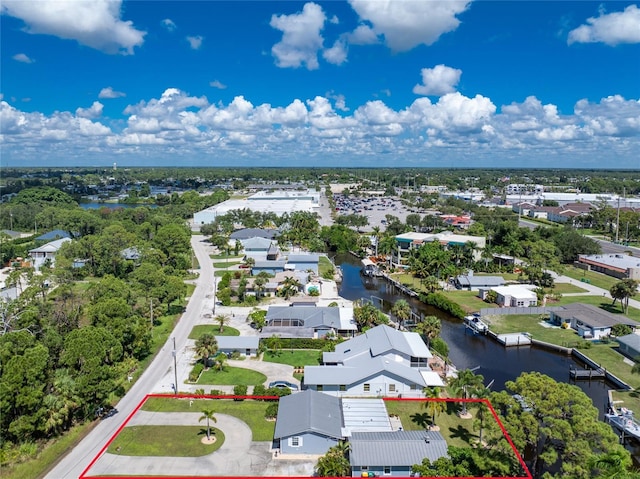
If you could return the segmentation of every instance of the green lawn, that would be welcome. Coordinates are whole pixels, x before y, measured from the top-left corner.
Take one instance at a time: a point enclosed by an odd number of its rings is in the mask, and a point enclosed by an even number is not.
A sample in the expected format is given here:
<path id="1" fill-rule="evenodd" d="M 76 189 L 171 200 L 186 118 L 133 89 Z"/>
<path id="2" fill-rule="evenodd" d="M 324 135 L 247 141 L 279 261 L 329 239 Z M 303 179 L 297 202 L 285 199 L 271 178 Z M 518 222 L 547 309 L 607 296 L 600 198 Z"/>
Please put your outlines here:
<path id="1" fill-rule="evenodd" d="M 275 353 L 272 351 L 266 351 L 263 356 L 263 361 L 286 364 L 293 366 L 318 365 L 320 364 L 319 358 L 320 360 L 321 350 L 295 350 L 291 349 L 289 350 L 281 350 Z"/>
<path id="2" fill-rule="evenodd" d="M 633 391 L 621 391 L 615 390 L 611 392 L 613 401 L 623 401 L 616 404 L 616 407 L 625 407 L 635 412 L 640 414 L 640 393 Z"/>
<path id="3" fill-rule="evenodd" d="M 203 371 L 197 383 L 200 385 L 253 385 L 262 384 L 268 379 L 265 375 L 259 372 L 244 368 L 240 368 L 225 366 L 224 371 L 218 371 L 212 368 L 208 370 Z"/>
<path id="4" fill-rule="evenodd" d="M 253 441 L 269 441 L 273 440 L 275 425 L 275 421 L 268 421 L 264 418 L 265 410 L 271 402 L 249 400 L 239 401 L 235 401 L 227 399 L 194 399 L 191 407 L 189 399 L 180 399 L 152 397 L 147 400 L 142 407 L 142 410 L 160 412 L 197 412 L 207 408 L 213 408 L 215 413 L 225 414 L 233 416 L 243 421 L 252 429 Z"/>
<path id="5" fill-rule="evenodd" d="M 583 278 L 589 280 L 592 285 L 605 289 L 609 291 L 613 285 L 620 281 L 616 278 L 604 274 L 591 271 L 587 271 L 573 266 L 567 266 L 564 272 L 564 275 L 581 282 Z"/>
<path id="6" fill-rule="evenodd" d="M 230 261 L 218 262 L 214 262 L 213 264 L 214 268 L 220 269 L 224 269 L 229 268 L 233 266 L 238 265 L 242 263 L 242 261 L 238 261 L 228 260 Z"/>
<path id="7" fill-rule="evenodd" d="M 320 255 L 319 259 L 319 263 L 318 267 L 319 275 L 324 278 L 328 271 L 335 270 L 335 268 L 329 259 L 325 256 Z"/>
<path id="8" fill-rule="evenodd" d="M 476 312 L 483 308 L 497 307 L 497 305 L 491 303 L 487 303 L 478 297 L 478 291 L 456 290 L 450 291 L 441 291 L 442 294 L 452 301 L 460 305 L 465 312 Z"/>
<path id="9" fill-rule="evenodd" d="M 215 428 L 210 429 L 211 433 L 216 439 L 215 443 L 208 445 L 202 443 L 201 439 L 206 436 L 206 422 L 201 426 L 133 426 L 123 428 L 107 450 L 109 453 L 128 456 L 198 457 L 210 454 L 221 447 L 225 439 L 223 432 Z"/>
<path id="10" fill-rule="evenodd" d="M 233 255 L 228 255 L 225 253 L 221 253 L 223 254 L 211 255 L 210 256 L 211 259 L 220 260 L 227 260 L 231 261 L 236 260 L 242 260 L 243 256 L 244 255 L 237 255 L 239 256 Z"/>
<path id="11" fill-rule="evenodd" d="M 449 446 L 466 447 L 476 444 L 479 438 L 479 430 L 474 427 L 475 422 L 476 408 L 469 404 L 467 409 L 475 418 L 467 419 L 461 419 L 456 413 L 457 409 L 455 403 L 447 403 L 447 411 L 439 414 L 436 417 L 435 424 L 440 427 L 440 431 Z M 425 421 L 430 425 L 431 419 L 423 406 L 426 402 L 416 401 L 384 401 L 389 414 L 394 414 L 399 416 L 404 430 L 425 430 Z M 495 421 L 489 411 L 485 416 L 485 421 Z"/>
<path id="12" fill-rule="evenodd" d="M 631 373 L 632 366 L 624 362 L 624 356 L 617 351 L 618 342 L 613 341 L 609 343 L 594 343 L 591 348 L 585 349 L 580 348 L 580 351 L 591 359 L 634 388 L 640 387 L 640 375 Z"/>
<path id="13" fill-rule="evenodd" d="M 578 285 L 566 283 L 555 283 L 553 290 L 552 288 L 552 293 L 560 294 L 581 293 L 587 292 L 587 290 L 578 286 Z"/>
<path id="14" fill-rule="evenodd" d="M 240 332 L 236 329 L 231 327 L 225 326 L 223 331 L 221 334 L 219 330 L 219 325 L 215 324 L 213 325 L 198 325 L 194 326 L 189 335 L 189 339 L 198 340 L 203 334 L 207 333 L 211 333 L 217 336 L 239 336 Z"/>

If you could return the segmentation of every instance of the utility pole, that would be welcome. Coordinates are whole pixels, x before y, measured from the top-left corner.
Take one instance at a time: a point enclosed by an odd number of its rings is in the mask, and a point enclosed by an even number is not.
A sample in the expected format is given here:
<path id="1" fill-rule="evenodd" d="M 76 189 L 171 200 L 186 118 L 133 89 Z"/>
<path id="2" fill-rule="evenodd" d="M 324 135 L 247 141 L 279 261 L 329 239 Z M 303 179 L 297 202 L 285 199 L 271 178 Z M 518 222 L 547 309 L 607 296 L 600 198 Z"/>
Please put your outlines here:
<path id="1" fill-rule="evenodd" d="M 618 243 L 619 235 L 619 229 L 620 209 L 620 198 L 618 195 L 617 206 L 617 211 L 616 228 L 615 241 L 616 245 Z"/>
<path id="2" fill-rule="evenodd" d="M 178 386 L 177 365 L 177 359 L 176 340 L 174 336 L 173 339 L 173 347 L 172 354 L 174 361 L 174 378 L 175 382 L 174 385 L 175 393 L 177 396 L 178 392 Z"/>
<path id="3" fill-rule="evenodd" d="M 153 299 L 151 299 L 150 302 L 150 324 L 152 330 L 153 328 L 154 323 L 153 312 Z"/>

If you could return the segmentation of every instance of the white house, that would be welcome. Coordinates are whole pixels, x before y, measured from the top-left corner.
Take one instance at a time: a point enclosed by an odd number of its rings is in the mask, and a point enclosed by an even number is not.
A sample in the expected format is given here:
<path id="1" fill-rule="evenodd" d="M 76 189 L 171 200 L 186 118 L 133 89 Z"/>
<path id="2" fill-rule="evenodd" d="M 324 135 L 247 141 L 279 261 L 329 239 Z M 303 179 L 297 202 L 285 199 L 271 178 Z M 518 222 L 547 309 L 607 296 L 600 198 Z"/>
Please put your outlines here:
<path id="1" fill-rule="evenodd" d="M 410 332 L 402 332 L 385 325 L 380 325 L 356 337 L 338 344 L 333 352 L 323 352 L 323 366 L 305 366 L 304 383 L 310 389 L 340 396 L 351 396 L 422 397 L 424 387 L 445 385 L 440 376 L 429 367 L 428 361 L 432 356 L 419 334 Z"/>
<path id="2" fill-rule="evenodd" d="M 247 357 L 256 357 L 259 345 L 259 336 L 216 336 L 216 340 L 218 345 L 218 351 L 229 355 L 236 351 L 242 356 Z"/>
<path id="3" fill-rule="evenodd" d="M 608 312 L 595 306 L 582 303 L 572 303 L 550 313 L 550 319 L 553 323 L 558 324 L 568 323 L 570 327 L 578 332 L 578 335 L 586 339 L 599 339 L 611 335 L 612 327 L 618 324 L 626 325 L 630 327 L 634 330 L 639 326 L 638 323 L 624 316 Z"/>
<path id="4" fill-rule="evenodd" d="M 493 291 L 497 293 L 496 304 L 503 307 L 527 307 L 536 306 L 538 301 L 536 293 L 529 288 L 535 288 L 535 286 L 529 285 L 511 285 L 505 286 L 493 287 L 489 289 L 480 289 L 478 296 L 484 300 L 486 298 L 489 291 Z"/>
<path id="5" fill-rule="evenodd" d="M 47 262 L 52 266 L 55 264 L 55 255 L 63 244 L 71 240 L 71 238 L 66 238 L 61 238 L 43 245 L 37 248 L 29 250 L 29 255 L 32 259 L 34 268 L 38 270 Z"/>

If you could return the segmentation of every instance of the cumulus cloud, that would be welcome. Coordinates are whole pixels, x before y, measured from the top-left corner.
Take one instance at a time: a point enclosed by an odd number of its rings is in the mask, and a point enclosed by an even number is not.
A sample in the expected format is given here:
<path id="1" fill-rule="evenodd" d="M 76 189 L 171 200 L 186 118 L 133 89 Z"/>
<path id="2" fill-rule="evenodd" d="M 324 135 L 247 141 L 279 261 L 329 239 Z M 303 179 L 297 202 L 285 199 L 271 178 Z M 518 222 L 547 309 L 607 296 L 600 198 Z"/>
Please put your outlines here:
<path id="1" fill-rule="evenodd" d="M 346 43 L 342 40 L 338 39 L 331 48 L 325 49 L 322 54 L 323 58 L 329 63 L 337 65 L 341 65 L 347 60 L 347 56 L 348 52 Z"/>
<path id="2" fill-rule="evenodd" d="M 227 86 L 218 80 L 214 80 L 209 83 L 210 86 L 219 89 L 226 89 L 227 87 Z"/>
<path id="3" fill-rule="evenodd" d="M 611 46 L 626 43 L 640 43 L 640 9 L 635 5 L 630 5 L 621 12 L 614 12 L 607 14 L 601 11 L 599 17 L 591 17 L 586 20 L 587 24 L 584 24 L 569 32 L 568 39 L 568 44 L 577 43 L 604 43 Z"/>
<path id="4" fill-rule="evenodd" d="M 200 36 L 187 36 L 186 38 L 189 44 L 191 49 L 197 50 L 201 47 L 204 37 Z"/>
<path id="5" fill-rule="evenodd" d="M 37 8 L 33 8 L 35 3 L 22 0 L 4 0 L 2 6 L 2 13 L 21 19 L 25 24 L 25 31 L 32 34 L 46 34 L 76 41 L 81 44 L 111 54 L 119 53 L 126 54 L 134 54 L 134 48 L 142 45 L 146 32 L 136 29 L 131 21 L 122 21 L 121 16 L 121 0 L 86 0 L 80 1 L 68 0 L 46 1 L 37 2 Z"/>
<path id="6" fill-rule="evenodd" d="M 319 67 L 317 54 L 323 45 L 323 38 L 321 34 L 326 18 L 325 14 L 319 5 L 309 2 L 304 5 L 302 12 L 286 15 L 273 15 L 270 22 L 271 27 L 283 32 L 282 40 L 272 46 L 272 53 L 276 60 L 276 65 L 283 68 L 291 67 L 296 68 L 304 65 L 308 70 L 314 70 Z"/>
<path id="7" fill-rule="evenodd" d="M 171 32 L 175 30 L 177 27 L 175 23 L 170 19 L 166 18 L 168 19 L 163 19 L 161 23 L 164 28 Z"/>
<path id="8" fill-rule="evenodd" d="M 422 80 L 422 84 L 415 85 L 413 89 L 413 93 L 424 95 L 428 95 L 441 96 L 445 94 L 454 92 L 462 74 L 461 70 L 453 68 L 441 64 L 431 68 L 425 68 L 421 70 Z"/>
<path id="9" fill-rule="evenodd" d="M 379 43 L 379 39 L 375 31 L 368 25 L 360 25 L 352 32 L 348 36 L 350 44 L 359 45 L 366 45 Z"/>
<path id="10" fill-rule="evenodd" d="M 112 99 L 127 96 L 122 92 L 116 91 L 110 86 L 102 89 L 99 93 L 98 97 L 101 99 Z"/>
<path id="11" fill-rule="evenodd" d="M 91 119 L 101 117 L 103 109 L 103 104 L 95 100 L 90 108 L 79 108 L 76 110 L 76 114 L 78 117 L 87 118 Z"/>
<path id="12" fill-rule="evenodd" d="M 19 53 L 11 57 L 15 60 L 22 63 L 26 63 L 29 64 L 34 63 L 34 60 L 27 56 L 27 55 L 23 53 Z"/>
<path id="13" fill-rule="evenodd" d="M 457 16 L 468 9 L 472 2 L 466 0 L 434 1 L 360 0 L 348 0 L 352 7 L 363 21 L 371 23 L 373 32 L 379 35 L 383 35 L 388 46 L 395 51 L 407 51 L 421 44 L 430 45 L 437 41 L 441 35 L 456 30 L 460 23 Z"/>
<path id="14" fill-rule="evenodd" d="M 595 102 L 580 99 L 571 113 L 561 115 L 556 105 L 543 103 L 534 96 L 497 108 L 490 98 L 479 95 L 468 97 L 458 92 L 445 93 L 435 101 L 421 96 L 405 107 L 393 107 L 382 100 L 369 101 L 348 111 L 343 96 L 332 92 L 306 100 L 294 99 L 286 105 L 255 104 L 243 96 L 237 96 L 229 103 L 211 103 L 204 97 L 196 97 L 176 88 L 169 88 L 157 97 L 125 107 L 126 124 L 123 130 L 120 119 L 109 120 L 114 126 L 94 120 L 102 113 L 102 105 L 96 101 L 91 107 L 49 114 L 21 111 L 6 101 L 0 101 L 0 132 L 3 136 L 3 154 L 12 160 L 23 162 L 35 156 L 50 158 L 58 153 L 63 161 L 74 157 L 83 158 L 89 150 L 97 162 L 116 154 L 136 161 L 148 158 L 174 165 L 177 158 L 189 159 L 210 158 L 212 153 L 229 164 L 255 164 L 257 154 L 266 159 L 277 157 L 282 162 L 289 158 L 294 165 L 303 157 L 309 165 L 355 165 L 362 157 L 381 164 L 422 162 L 425 157 L 446 157 L 445 166 L 465 166 L 472 160 L 478 165 L 506 166 L 515 166 L 514 155 L 519 155 L 518 167 L 530 164 L 557 166 L 560 157 L 568 167 L 571 158 L 584 162 L 612 160 L 621 167 L 635 167 L 640 149 L 640 100 L 614 95 Z"/>

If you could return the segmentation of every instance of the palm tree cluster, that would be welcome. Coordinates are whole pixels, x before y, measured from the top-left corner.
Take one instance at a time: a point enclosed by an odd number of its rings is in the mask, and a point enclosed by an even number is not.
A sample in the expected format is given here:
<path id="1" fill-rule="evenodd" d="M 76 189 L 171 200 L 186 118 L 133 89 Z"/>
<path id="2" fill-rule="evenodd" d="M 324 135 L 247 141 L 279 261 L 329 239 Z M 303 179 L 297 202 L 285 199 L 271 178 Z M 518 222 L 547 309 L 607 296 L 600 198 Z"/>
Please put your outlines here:
<path id="1" fill-rule="evenodd" d="M 317 460 L 316 473 L 319 477 L 347 477 L 351 475 L 350 471 L 349 452 L 350 447 L 347 441 L 340 441 L 340 442 L 328 450 L 326 454 Z"/>
<path id="2" fill-rule="evenodd" d="M 210 366 L 210 358 L 215 355 L 218 350 L 218 346 L 217 341 L 214 335 L 210 333 L 205 333 L 196 341 L 195 346 L 195 351 L 202 361 L 206 369 Z"/>

